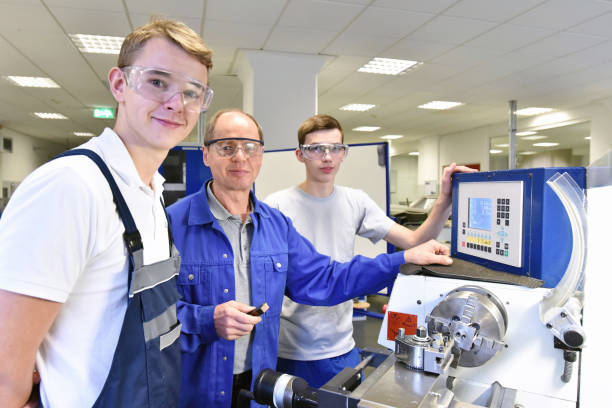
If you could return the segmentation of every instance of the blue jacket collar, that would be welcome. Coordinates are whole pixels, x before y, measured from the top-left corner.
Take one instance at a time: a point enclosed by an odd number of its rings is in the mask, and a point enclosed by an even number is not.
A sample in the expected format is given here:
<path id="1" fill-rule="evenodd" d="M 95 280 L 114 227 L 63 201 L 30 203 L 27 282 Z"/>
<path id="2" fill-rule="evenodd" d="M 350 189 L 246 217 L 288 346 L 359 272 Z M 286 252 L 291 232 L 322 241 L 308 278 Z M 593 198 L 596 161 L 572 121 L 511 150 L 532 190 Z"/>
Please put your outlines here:
<path id="1" fill-rule="evenodd" d="M 198 192 L 190 196 L 190 205 L 188 219 L 188 225 L 199 225 L 212 223 L 215 219 L 209 207 L 206 189 L 207 184 L 212 181 L 212 179 L 203 183 L 202 186 Z M 260 201 L 256 197 L 252 190 L 250 193 L 250 198 L 254 205 L 254 209 L 252 213 L 260 217 L 269 218 L 269 215 Z"/>

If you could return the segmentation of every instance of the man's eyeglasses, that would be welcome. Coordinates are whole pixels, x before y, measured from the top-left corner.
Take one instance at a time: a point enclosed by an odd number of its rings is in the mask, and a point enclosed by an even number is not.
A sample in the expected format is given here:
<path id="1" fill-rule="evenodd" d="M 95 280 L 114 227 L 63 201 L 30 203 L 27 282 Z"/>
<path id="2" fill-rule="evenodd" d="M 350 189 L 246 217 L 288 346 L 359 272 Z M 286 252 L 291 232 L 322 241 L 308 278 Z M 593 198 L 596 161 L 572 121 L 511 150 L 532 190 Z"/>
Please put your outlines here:
<path id="1" fill-rule="evenodd" d="M 305 158 L 309 160 L 320 160 L 327 154 L 334 158 L 345 157 L 348 153 L 348 145 L 344 144 L 331 144 L 324 143 L 320 144 L 303 144 L 299 146 L 300 149 Z"/>
<path id="2" fill-rule="evenodd" d="M 241 149 L 244 155 L 248 157 L 255 157 L 263 154 L 263 144 L 260 140 L 247 138 L 223 138 L 210 140 L 203 144 L 207 147 L 214 145 L 216 152 L 223 157 L 231 157 L 236 154 L 239 149 Z"/>
<path id="3" fill-rule="evenodd" d="M 204 112 L 208 109 L 213 97 L 213 92 L 211 88 L 199 81 L 181 74 L 151 67 L 133 66 L 127 66 L 121 69 L 125 76 L 128 86 L 133 90 L 146 99 L 160 103 L 166 102 L 177 94 L 181 95 L 185 109 L 191 112 Z"/>

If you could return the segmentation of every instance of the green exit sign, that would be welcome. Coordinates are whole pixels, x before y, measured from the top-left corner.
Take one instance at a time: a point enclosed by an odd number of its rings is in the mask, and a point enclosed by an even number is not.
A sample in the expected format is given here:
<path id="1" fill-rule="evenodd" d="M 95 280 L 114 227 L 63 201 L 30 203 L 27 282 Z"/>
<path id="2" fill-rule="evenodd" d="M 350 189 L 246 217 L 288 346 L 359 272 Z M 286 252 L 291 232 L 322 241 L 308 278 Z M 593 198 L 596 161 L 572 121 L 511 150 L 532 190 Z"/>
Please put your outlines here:
<path id="1" fill-rule="evenodd" d="M 110 119 L 114 119 L 115 115 L 114 114 L 114 110 L 111 108 L 94 108 L 93 113 L 93 117 L 96 118 Z"/>

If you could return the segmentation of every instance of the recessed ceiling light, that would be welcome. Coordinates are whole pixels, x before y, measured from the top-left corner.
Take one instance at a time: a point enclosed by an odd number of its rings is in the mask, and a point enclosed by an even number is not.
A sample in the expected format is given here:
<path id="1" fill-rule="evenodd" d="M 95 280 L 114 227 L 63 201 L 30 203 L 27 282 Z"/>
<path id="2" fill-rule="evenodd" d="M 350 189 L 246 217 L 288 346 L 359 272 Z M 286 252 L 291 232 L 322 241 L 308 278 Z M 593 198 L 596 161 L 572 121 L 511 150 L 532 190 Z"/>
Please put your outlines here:
<path id="1" fill-rule="evenodd" d="M 59 113 L 50 113 L 40 112 L 36 112 L 33 114 L 40 118 L 45 119 L 68 119 L 67 117 Z"/>
<path id="2" fill-rule="evenodd" d="M 495 154 L 502 153 L 502 150 L 496 149 L 490 149 L 490 151 L 488 151 L 492 154 Z"/>
<path id="3" fill-rule="evenodd" d="M 534 143 L 533 146 L 538 147 L 552 147 L 557 146 L 560 144 L 556 142 L 540 142 L 538 143 Z"/>
<path id="4" fill-rule="evenodd" d="M 505 143 L 503 144 L 496 144 L 493 146 L 498 147 L 509 147 L 509 144 Z"/>
<path id="5" fill-rule="evenodd" d="M 421 64 L 417 61 L 382 58 L 378 58 L 378 57 L 371 60 L 359 69 L 358 72 L 381 74 L 388 75 L 398 75 L 419 64 Z"/>
<path id="6" fill-rule="evenodd" d="M 352 129 L 353 131 L 368 132 L 372 132 L 380 129 L 380 127 L 376 126 L 361 126 Z"/>
<path id="7" fill-rule="evenodd" d="M 122 37 L 105 36 L 81 34 L 72 34 L 70 36 L 75 44 L 81 52 L 87 53 L 110 54 L 119 54 L 124 38 Z"/>
<path id="8" fill-rule="evenodd" d="M 366 111 L 375 107 L 377 105 L 371 104 L 348 104 L 339 108 L 340 110 L 349 111 Z"/>
<path id="9" fill-rule="evenodd" d="M 532 131 L 525 131 L 521 132 L 517 132 L 516 135 L 519 136 L 527 136 L 534 135 L 538 132 Z"/>
<path id="10" fill-rule="evenodd" d="M 533 155 L 537 153 L 534 151 L 524 151 L 522 152 L 518 152 L 519 155 Z"/>
<path id="11" fill-rule="evenodd" d="M 25 87 L 55 88 L 60 88 L 60 86 L 49 78 L 45 77 L 39 77 L 17 76 L 6 76 L 5 78 L 9 80 L 18 86 Z"/>
<path id="12" fill-rule="evenodd" d="M 553 111 L 552 110 L 552 108 L 551 108 L 530 107 L 526 108 L 520 109 L 516 111 L 516 114 L 520 116 L 530 116 L 537 115 L 549 112 Z"/>
<path id="13" fill-rule="evenodd" d="M 539 140 L 547 138 L 547 136 L 543 135 L 534 135 L 530 136 L 526 136 L 521 138 L 523 140 Z"/>
<path id="14" fill-rule="evenodd" d="M 403 137 L 403 135 L 383 135 L 385 136 L 381 136 L 380 138 L 389 140 L 393 140 L 398 139 Z"/>
<path id="15" fill-rule="evenodd" d="M 587 140 L 591 140 L 591 138 L 592 137 L 588 136 L 583 139 Z"/>
<path id="16" fill-rule="evenodd" d="M 417 151 L 411 151 L 413 152 L 409 152 L 408 155 L 411 156 L 419 156 L 419 152 Z"/>
<path id="17" fill-rule="evenodd" d="M 74 132 L 72 133 L 76 136 L 83 137 L 91 137 L 96 136 L 93 133 L 89 132 Z"/>
<path id="18" fill-rule="evenodd" d="M 422 105 L 419 105 L 418 108 L 424 109 L 441 110 L 445 110 L 453 108 L 464 104 L 460 102 L 442 101 L 432 101 Z"/>

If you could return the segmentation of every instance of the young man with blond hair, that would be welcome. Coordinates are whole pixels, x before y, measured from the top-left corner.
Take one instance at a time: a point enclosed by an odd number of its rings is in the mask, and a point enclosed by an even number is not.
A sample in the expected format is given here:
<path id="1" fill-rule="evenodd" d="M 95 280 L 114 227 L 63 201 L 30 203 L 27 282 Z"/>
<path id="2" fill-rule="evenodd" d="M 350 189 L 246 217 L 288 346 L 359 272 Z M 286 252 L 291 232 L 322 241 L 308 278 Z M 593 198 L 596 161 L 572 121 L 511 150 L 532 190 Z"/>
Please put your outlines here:
<path id="1" fill-rule="evenodd" d="M 311 242 L 318 251 L 341 263 L 353 258 L 356 234 L 369 239 L 374 243 L 383 238 L 397 247 L 409 249 L 436 238 L 448 217 L 451 203 L 450 185 L 451 175 L 457 171 L 472 171 L 465 167 L 452 165 L 443 170 L 442 191 L 429 217 L 417 230 L 413 231 L 393 222 L 368 195 L 361 190 L 335 185 L 335 177 L 348 151 L 340 123 L 330 115 L 315 115 L 303 122 L 298 130 L 299 146 L 296 150 L 296 157 L 306 167 L 306 179 L 301 184 L 272 194 L 264 200 L 267 204 L 280 210 L 292 220 L 297 230 Z M 347 366 L 354 366 L 359 363 L 360 357 L 353 338 L 352 316 L 353 302 L 349 301 L 333 306 L 311 306 L 297 303 L 285 296 L 281 317 L 277 370 L 305 378 L 312 387 L 320 387 Z"/>
<path id="2" fill-rule="evenodd" d="M 0 319 L 0 407 L 23 406 L 31 392 L 33 369 L 40 373 L 40 402 L 47 407 L 177 407 L 180 376 L 180 327 L 176 314 L 176 303 L 179 297 L 176 287 L 179 258 L 173 246 L 161 197 L 163 179 L 157 171 L 169 150 L 188 135 L 210 103 L 212 92 L 208 86 L 208 73 L 212 66 L 211 52 L 196 33 L 183 23 L 156 18 L 128 35 L 123 44 L 117 65 L 108 72 L 110 91 L 119 106 L 114 129 L 107 128 L 98 136 L 37 169 L 22 182 L 9 203 L 0 222 Z"/>

